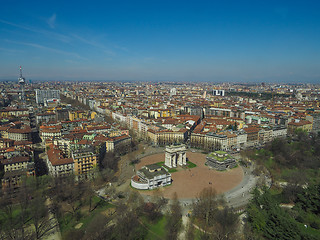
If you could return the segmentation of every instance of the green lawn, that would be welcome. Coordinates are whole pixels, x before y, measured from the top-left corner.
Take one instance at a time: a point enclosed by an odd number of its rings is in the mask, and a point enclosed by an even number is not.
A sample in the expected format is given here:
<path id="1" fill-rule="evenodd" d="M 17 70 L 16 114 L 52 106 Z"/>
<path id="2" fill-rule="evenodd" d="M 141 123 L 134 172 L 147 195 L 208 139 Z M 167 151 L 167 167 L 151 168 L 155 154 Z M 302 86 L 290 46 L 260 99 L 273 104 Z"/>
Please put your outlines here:
<path id="1" fill-rule="evenodd" d="M 71 213 L 66 213 L 60 218 L 58 220 L 62 234 L 67 231 L 74 228 L 77 224 L 82 223 L 84 223 L 83 224 L 80 229 L 85 229 L 95 216 L 100 213 L 106 210 L 106 209 L 114 207 L 111 203 L 106 202 L 102 200 L 99 197 L 95 196 L 92 199 L 92 208 L 96 207 L 93 211 L 89 212 L 88 209 L 89 204 L 87 204 L 81 208 L 81 216 L 79 220 L 77 220 L 76 215 L 76 213 L 73 217 Z"/>
<path id="2" fill-rule="evenodd" d="M 171 173 L 172 173 L 179 171 L 175 168 L 168 168 L 168 172 Z"/>
<path id="3" fill-rule="evenodd" d="M 59 217 L 58 219 L 60 230 L 62 234 L 67 231 L 74 228 L 74 226 L 78 223 L 75 218 L 73 218 L 71 214 L 68 213 L 63 216 Z"/>
<path id="4" fill-rule="evenodd" d="M 226 154 L 226 152 L 224 151 L 214 151 L 218 154 Z"/>
<path id="5" fill-rule="evenodd" d="M 178 172 L 177 171 L 179 170 L 176 168 L 169 168 L 165 166 L 163 161 L 161 162 L 156 163 L 156 165 L 164 167 L 169 170 L 167 171 L 170 173 Z M 197 166 L 197 165 L 189 161 L 188 160 L 186 168 L 193 168 Z"/>
<path id="6" fill-rule="evenodd" d="M 228 153 L 226 156 L 222 157 L 218 157 L 218 156 L 213 153 L 215 153 L 223 155 L 227 153 L 223 151 L 216 151 L 211 153 L 207 156 L 213 158 L 216 160 L 221 162 L 226 160 L 227 159 L 231 158 Z"/>
<path id="7" fill-rule="evenodd" d="M 156 165 L 163 167 L 161 166 L 163 166 L 165 162 L 163 161 L 161 162 L 156 163 Z"/>
<path id="8" fill-rule="evenodd" d="M 102 200 L 96 196 L 94 196 L 92 202 L 92 206 L 96 206 L 97 205 L 96 209 L 89 213 L 87 210 L 88 214 L 88 215 L 84 217 L 79 221 L 83 223 L 81 229 L 85 229 L 87 226 L 92 220 L 96 215 L 110 208 L 114 207 L 113 205 L 107 202 Z"/>
<path id="9" fill-rule="evenodd" d="M 152 223 L 149 221 L 144 217 L 142 219 L 143 223 L 148 230 L 148 234 L 146 237 L 146 239 L 151 240 L 155 240 L 164 239 L 165 237 L 166 232 L 165 228 L 167 221 L 166 216 L 162 216 L 156 223 Z"/>
<path id="10" fill-rule="evenodd" d="M 164 161 L 156 163 L 155 164 L 159 166 L 164 167 L 168 170 L 169 173 L 177 172 L 178 170 L 175 168 L 169 168 L 164 165 L 165 162 Z"/>
<path id="11" fill-rule="evenodd" d="M 189 161 L 187 163 L 187 168 L 193 168 L 197 166 L 197 165 Z"/>

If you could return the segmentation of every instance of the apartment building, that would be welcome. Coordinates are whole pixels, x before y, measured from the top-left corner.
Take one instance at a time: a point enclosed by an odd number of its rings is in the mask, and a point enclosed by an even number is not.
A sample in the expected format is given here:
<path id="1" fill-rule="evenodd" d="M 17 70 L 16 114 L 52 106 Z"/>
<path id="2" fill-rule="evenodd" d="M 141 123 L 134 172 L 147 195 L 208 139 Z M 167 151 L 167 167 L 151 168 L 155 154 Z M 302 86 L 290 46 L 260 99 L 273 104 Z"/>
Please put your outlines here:
<path id="1" fill-rule="evenodd" d="M 127 135 L 122 135 L 120 136 L 110 137 L 106 139 L 106 151 L 108 152 L 112 151 L 116 151 L 121 148 L 126 148 L 130 146 L 131 144 L 132 139 L 131 136 Z"/>
<path id="2" fill-rule="evenodd" d="M 24 125 L 20 128 L 13 128 L 13 127 L 8 129 L 7 132 L 7 138 L 16 141 L 32 141 L 32 131 L 30 127 L 31 126 Z"/>
<path id="3" fill-rule="evenodd" d="M 298 120 L 300 119 L 293 121 L 289 123 L 288 124 L 288 134 L 294 134 L 296 130 L 300 130 L 308 132 L 311 132 L 312 130 L 312 122 L 305 120 Z"/>
<path id="4" fill-rule="evenodd" d="M 47 162 L 48 171 L 51 176 L 57 177 L 61 177 L 73 174 L 74 172 L 74 163 L 72 158 L 65 158 L 62 151 L 56 146 L 52 144 L 48 147 L 47 154 L 47 159 L 46 164 Z"/>

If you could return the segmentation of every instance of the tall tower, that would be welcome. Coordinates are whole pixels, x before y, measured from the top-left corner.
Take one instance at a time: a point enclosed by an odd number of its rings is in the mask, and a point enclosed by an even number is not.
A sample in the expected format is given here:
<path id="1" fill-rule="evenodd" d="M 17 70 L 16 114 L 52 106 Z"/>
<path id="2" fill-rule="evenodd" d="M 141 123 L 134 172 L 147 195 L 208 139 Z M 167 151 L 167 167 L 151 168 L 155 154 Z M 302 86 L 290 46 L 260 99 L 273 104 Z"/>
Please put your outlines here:
<path id="1" fill-rule="evenodd" d="M 26 103 L 25 94 L 25 79 L 22 75 L 22 69 L 20 65 L 20 77 L 18 78 L 18 82 L 20 86 L 21 90 L 21 100 L 24 107 Z"/>

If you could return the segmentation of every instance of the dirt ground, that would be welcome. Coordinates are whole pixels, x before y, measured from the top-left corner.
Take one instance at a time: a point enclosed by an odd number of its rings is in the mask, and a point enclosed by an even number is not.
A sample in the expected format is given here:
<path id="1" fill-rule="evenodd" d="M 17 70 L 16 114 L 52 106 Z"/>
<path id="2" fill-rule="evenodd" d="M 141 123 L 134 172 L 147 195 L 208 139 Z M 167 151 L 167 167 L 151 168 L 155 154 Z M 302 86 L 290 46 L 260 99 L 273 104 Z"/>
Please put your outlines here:
<path id="1" fill-rule="evenodd" d="M 165 198 L 172 198 L 175 191 L 177 194 L 179 199 L 191 199 L 197 197 L 203 188 L 212 186 L 219 194 L 230 190 L 238 185 L 242 181 L 243 177 L 243 172 L 241 167 L 239 166 L 236 168 L 222 172 L 211 169 L 205 165 L 206 155 L 199 153 L 187 152 L 187 157 L 189 160 L 197 165 L 197 167 L 189 169 L 184 169 L 179 167 L 177 172 L 172 173 L 172 177 L 173 183 L 169 186 L 159 188 Z M 139 170 L 142 166 L 163 161 L 164 161 L 165 157 L 165 153 L 161 153 L 142 158 L 140 163 L 136 165 L 136 170 Z M 147 195 L 153 195 L 156 191 L 147 190 L 143 191 L 138 191 L 142 194 Z"/>

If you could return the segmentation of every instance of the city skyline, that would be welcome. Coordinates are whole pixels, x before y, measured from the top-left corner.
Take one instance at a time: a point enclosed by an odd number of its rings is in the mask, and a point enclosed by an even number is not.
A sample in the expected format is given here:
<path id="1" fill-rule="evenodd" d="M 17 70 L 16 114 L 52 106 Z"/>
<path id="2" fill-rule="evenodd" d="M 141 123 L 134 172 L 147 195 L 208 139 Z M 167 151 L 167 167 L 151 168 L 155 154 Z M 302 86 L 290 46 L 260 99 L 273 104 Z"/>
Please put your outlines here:
<path id="1" fill-rule="evenodd" d="M 52 1 L 38 2 L 4 2 L 0 11 L 0 80 L 13 80 L 17 78 L 20 64 L 27 80 L 121 80 L 152 81 L 263 82 L 318 83 L 320 78 L 320 45 L 320 17 L 317 13 L 320 4 L 315 1 L 309 1 L 307 5 L 301 1 L 269 1 L 265 4 L 252 1 L 228 1 L 228 3 L 204 1 L 199 2 L 185 1 L 183 3 L 166 1 L 126 1 L 118 2 L 108 1 L 101 3 L 80 4 L 74 1 L 63 2 Z"/>

